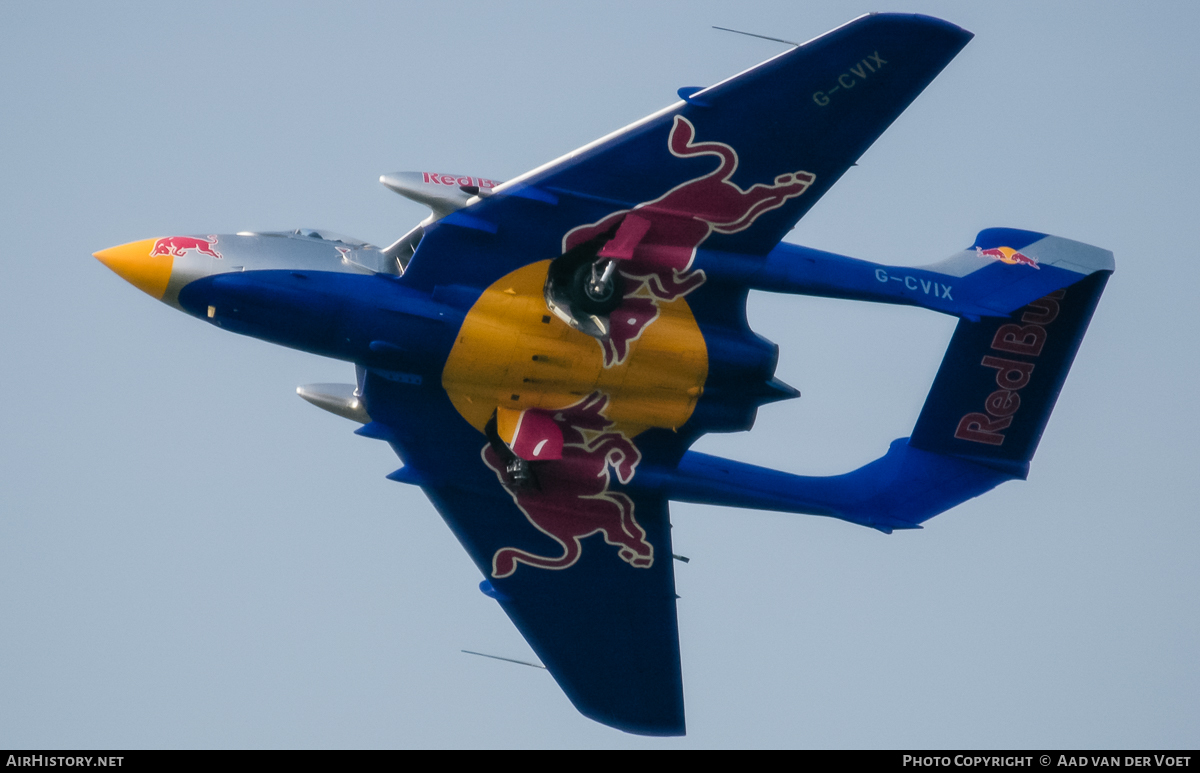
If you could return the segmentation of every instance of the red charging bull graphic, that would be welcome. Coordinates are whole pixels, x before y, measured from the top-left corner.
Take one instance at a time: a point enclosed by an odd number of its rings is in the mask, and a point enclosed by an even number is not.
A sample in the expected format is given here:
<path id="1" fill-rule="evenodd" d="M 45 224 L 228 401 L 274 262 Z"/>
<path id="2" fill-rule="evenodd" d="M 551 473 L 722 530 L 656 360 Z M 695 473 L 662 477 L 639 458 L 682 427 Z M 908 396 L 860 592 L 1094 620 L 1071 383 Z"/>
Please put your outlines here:
<path id="1" fill-rule="evenodd" d="M 609 489 L 613 471 L 621 483 L 629 483 L 642 456 L 631 440 L 622 432 L 607 430 L 613 423 L 602 415 L 609 398 L 598 391 L 575 405 L 555 413 L 553 419 L 562 431 L 564 443 L 561 460 L 537 462 L 533 470 L 538 484 L 518 489 L 508 488 L 503 463 L 489 445 L 484 447 L 483 460 L 496 474 L 517 505 L 536 528 L 560 544 L 563 553 L 557 557 L 536 555 L 514 547 L 505 547 L 494 553 L 492 577 L 506 578 L 516 571 L 518 563 L 548 569 L 562 569 L 572 566 L 581 556 L 581 539 L 601 532 L 606 542 L 619 548 L 619 557 L 634 567 L 647 568 L 653 564 L 654 550 L 634 516 L 634 503 L 627 495 Z"/>
<path id="2" fill-rule="evenodd" d="M 719 157 L 720 165 L 710 173 L 678 185 L 658 199 L 635 206 L 636 215 L 650 224 L 632 251 L 632 257 L 622 261 L 621 272 L 627 281 L 624 304 L 611 314 L 611 330 L 608 339 L 602 342 L 606 368 L 622 363 L 628 355 L 629 346 L 657 316 L 657 305 L 687 295 L 705 282 L 704 271 L 690 269 L 697 249 L 713 232 L 727 234 L 746 230 L 761 214 L 780 207 L 788 200 L 803 194 L 816 178 L 812 173 L 801 171 L 779 175 L 771 185 L 757 184 L 745 191 L 729 180 L 738 167 L 738 155 L 730 145 L 719 142 L 694 142 L 695 128 L 688 119 L 676 115 L 668 143 L 669 151 L 679 159 L 707 155 Z M 631 211 L 621 209 L 598 222 L 577 227 L 563 237 L 563 253 L 611 229 Z"/>
<path id="3" fill-rule="evenodd" d="M 1012 265 L 1024 265 L 1029 266 L 1035 269 L 1040 269 L 1037 259 L 1031 257 L 1008 247 L 1000 247 L 985 249 L 975 247 L 979 256 L 991 258 Z"/>
<path id="4" fill-rule="evenodd" d="M 213 247 L 217 242 L 217 236 L 209 235 L 208 240 L 193 237 L 177 236 L 158 239 L 155 243 L 150 253 L 151 256 L 159 256 L 172 255 L 176 257 L 182 257 L 187 250 L 194 250 L 219 259 L 223 256 Z"/>

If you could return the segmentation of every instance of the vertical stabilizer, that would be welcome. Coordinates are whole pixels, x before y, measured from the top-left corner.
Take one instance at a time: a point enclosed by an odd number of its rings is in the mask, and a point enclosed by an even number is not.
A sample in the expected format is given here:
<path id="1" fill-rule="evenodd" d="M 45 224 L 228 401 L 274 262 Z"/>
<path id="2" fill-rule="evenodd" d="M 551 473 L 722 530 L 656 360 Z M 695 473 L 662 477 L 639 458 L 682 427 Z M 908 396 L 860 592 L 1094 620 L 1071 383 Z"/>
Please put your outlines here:
<path id="1" fill-rule="evenodd" d="M 909 442 L 921 450 L 964 458 L 1024 476 L 1111 271 L 1101 269 L 1063 290 L 1055 291 L 1005 317 L 960 321 Z"/>

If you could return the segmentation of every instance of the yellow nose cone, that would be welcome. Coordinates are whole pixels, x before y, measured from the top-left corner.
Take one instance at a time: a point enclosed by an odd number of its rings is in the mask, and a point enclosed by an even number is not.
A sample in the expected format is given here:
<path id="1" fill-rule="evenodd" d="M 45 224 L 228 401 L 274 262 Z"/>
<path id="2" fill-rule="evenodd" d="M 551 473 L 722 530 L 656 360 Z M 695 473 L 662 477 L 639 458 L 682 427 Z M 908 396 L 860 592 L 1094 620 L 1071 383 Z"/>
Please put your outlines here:
<path id="1" fill-rule="evenodd" d="M 172 272 L 173 258 L 169 251 L 155 250 L 157 239 L 148 239 L 111 248 L 94 253 L 95 257 L 118 275 L 142 291 L 159 300 L 163 298 Z"/>

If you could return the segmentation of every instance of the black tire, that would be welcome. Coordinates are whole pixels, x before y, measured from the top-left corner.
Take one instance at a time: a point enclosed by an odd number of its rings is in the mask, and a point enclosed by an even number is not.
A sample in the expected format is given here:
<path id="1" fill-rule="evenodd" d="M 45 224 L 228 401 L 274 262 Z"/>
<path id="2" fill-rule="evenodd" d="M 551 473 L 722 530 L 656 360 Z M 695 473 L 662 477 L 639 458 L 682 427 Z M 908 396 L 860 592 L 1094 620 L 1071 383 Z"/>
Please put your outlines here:
<path id="1" fill-rule="evenodd" d="M 606 291 L 602 297 L 596 297 L 589 293 L 587 288 L 591 279 L 592 263 L 585 263 L 576 268 L 568 288 L 568 293 L 572 306 L 578 311 L 589 315 L 606 316 L 612 313 L 621 303 L 624 295 L 624 281 L 619 271 L 614 271 L 605 289 Z"/>

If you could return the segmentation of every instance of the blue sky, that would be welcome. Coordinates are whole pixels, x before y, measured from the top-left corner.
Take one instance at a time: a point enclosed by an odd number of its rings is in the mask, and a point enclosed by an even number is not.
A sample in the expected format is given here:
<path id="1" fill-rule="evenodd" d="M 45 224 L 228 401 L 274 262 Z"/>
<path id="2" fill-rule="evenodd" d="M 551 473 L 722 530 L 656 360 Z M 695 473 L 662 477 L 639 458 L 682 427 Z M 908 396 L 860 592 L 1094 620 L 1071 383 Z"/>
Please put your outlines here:
<path id="1" fill-rule="evenodd" d="M 102 747 L 1195 747 L 1200 741 L 1200 530 L 1194 238 L 1200 69 L 1194 41 L 1200 13 L 1192 3 L 941 3 L 874 9 L 852 3 L 240 4 L 8 4 L 0 7 L 0 97 L 8 108 L 0 133 L 0 316 L 0 747 Z M 781 51 L 780 45 L 710 30 L 712 24 L 804 41 L 871 9 L 939 15 L 977 36 L 787 240 L 885 263 L 928 264 L 968 245 L 985 226 L 1041 230 L 1114 250 L 1118 263 L 1025 483 L 1012 483 L 928 522 L 924 531 L 888 536 L 824 518 L 673 505 L 675 549 L 693 560 L 676 566 L 689 736 L 671 741 L 631 737 L 579 717 L 546 673 L 461 654 L 463 648 L 522 658 L 531 653 L 495 603 L 477 591 L 478 573 L 419 490 L 383 479 L 398 464 L 388 448 L 295 397 L 297 384 L 352 379 L 351 367 L 224 333 L 149 300 L 90 257 L 97 249 L 156 235 L 321 226 L 386 245 L 426 214 L 376 183 L 379 173 L 422 168 L 508 179 L 674 101 L 677 87 L 710 84 Z M 805 396 L 763 409 L 753 433 L 705 437 L 698 449 L 807 474 L 838 474 L 871 460 L 911 430 L 954 323 L 923 310 L 756 294 L 749 307 L 753 327 L 782 346 L 779 376 Z"/>

